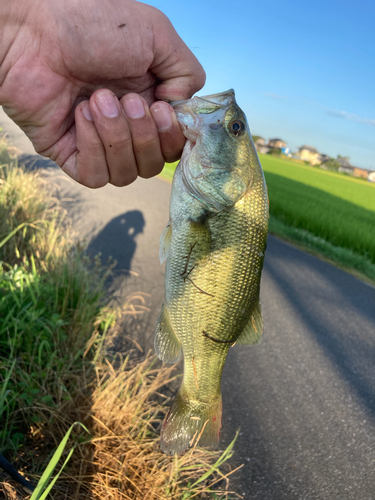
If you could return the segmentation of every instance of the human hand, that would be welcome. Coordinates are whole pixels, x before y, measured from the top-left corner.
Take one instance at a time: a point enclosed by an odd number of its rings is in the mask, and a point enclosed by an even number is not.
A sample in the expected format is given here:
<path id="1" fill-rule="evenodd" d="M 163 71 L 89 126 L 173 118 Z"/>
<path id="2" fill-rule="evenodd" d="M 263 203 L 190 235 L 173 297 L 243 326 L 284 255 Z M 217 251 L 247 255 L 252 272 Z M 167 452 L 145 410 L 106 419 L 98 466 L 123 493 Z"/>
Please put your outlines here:
<path id="1" fill-rule="evenodd" d="M 159 174 L 165 163 L 179 159 L 185 140 L 170 104 L 155 99 L 176 100 L 189 98 L 204 85 L 205 75 L 200 64 L 178 35 L 167 18 L 157 9 L 133 0 L 64 0 L 16 0 L 0 10 L 0 101 L 6 112 L 25 132 L 31 140 L 37 152 L 52 159 L 69 175 L 82 184 L 94 188 L 103 186 L 109 182 L 117 186 L 129 185 L 139 176 L 146 178 Z"/>

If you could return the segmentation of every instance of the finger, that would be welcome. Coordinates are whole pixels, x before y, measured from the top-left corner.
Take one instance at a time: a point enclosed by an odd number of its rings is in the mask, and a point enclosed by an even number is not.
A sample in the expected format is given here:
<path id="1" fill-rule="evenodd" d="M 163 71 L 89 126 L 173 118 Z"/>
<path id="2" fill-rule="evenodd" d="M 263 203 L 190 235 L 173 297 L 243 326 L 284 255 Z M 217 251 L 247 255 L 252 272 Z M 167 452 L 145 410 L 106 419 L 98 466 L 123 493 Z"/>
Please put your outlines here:
<path id="1" fill-rule="evenodd" d="M 162 81 L 155 89 L 155 98 L 162 100 L 176 100 L 187 99 L 203 87 L 206 77 L 205 72 L 198 60 L 178 35 L 168 18 L 161 12 L 154 8 L 153 17 L 156 23 L 163 28 L 154 31 L 154 59 L 150 69 Z"/>
<path id="2" fill-rule="evenodd" d="M 136 161 L 133 151 L 131 132 L 125 115 L 118 99 L 112 92 L 106 89 L 102 89 L 95 92 L 90 99 L 90 107 L 94 120 L 95 125 L 105 150 L 106 161 L 109 172 L 109 182 L 116 186 L 126 186 L 133 182 L 137 177 L 138 173 Z"/>
<path id="3" fill-rule="evenodd" d="M 120 101 L 126 115 L 131 134 L 133 146 L 133 150 L 137 165 L 139 175 L 144 178 L 148 178 L 159 174 L 163 168 L 164 164 L 164 158 L 162 154 L 157 129 L 154 121 L 152 117 L 148 106 L 145 100 L 137 94 L 132 93 L 124 96 Z"/>
<path id="4" fill-rule="evenodd" d="M 186 140 L 183 134 L 175 113 L 172 106 L 162 101 L 157 101 L 151 105 L 150 110 L 152 116 L 155 122 L 158 131 L 160 144 L 162 153 L 166 162 L 171 163 L 176 161 L 180 158 Z"/>
<path id="5" fill-rule="evenodd" d="M 61 167 L 67 174 L 80 183 L 91 188 L 98 188 L 107 184 L 109 180 L 109 174 L 106 161 L 105 151 L 100 137 L 96 129 L 88 101 L 84 101 L 75 108 L 76 137 L 77 149 L 67 159 Z"/>

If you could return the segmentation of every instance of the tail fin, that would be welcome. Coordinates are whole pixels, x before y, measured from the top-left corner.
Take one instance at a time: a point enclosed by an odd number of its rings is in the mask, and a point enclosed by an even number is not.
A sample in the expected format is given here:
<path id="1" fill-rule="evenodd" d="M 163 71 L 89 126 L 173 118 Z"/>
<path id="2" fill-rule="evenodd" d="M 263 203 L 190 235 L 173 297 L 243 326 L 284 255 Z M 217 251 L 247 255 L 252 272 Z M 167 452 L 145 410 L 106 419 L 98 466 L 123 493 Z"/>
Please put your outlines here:
<path id="1" fill-rule="evenodd" d="M 210 404 L 204 403 L 197 401 L 190 401 L 184 398 L 179 391 L 176 396 L 169 411 L 164 420 L 161 432 L 161 448 L 164 453 L 169 454 L 180 453 L 189 447 L 193 446 L 198 443 L 202 446 L 208 447 L 217 446 L 220 435 L 222 415 L 222 401 L 221 394 Z"/>

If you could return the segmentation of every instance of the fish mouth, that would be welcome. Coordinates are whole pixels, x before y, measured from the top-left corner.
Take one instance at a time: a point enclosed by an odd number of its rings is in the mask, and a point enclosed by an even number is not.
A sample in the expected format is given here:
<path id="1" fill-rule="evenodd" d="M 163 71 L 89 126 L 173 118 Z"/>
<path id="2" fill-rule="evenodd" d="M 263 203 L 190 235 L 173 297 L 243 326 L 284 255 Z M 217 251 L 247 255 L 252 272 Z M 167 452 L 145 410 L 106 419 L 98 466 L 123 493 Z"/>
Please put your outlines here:
<path id="1" fill-rule="evenodd" d="M 179 107 L 185 107 L 191 105 L 193 101 L 197 100 L 200 101 L 206 101 L 212 104 L 216 104 L 222 106 L 222 105 L 226 106 L 230 104 L 231 102 L 235 100 L 235 94 L 234 89 L 229 89 L 228 91 L 212 94 L 200 97 L 201 96 L 194 96 L 193 98 L 185 100 L 175 101 L 170 102 L 170 105 L 175 109 Z"/>
<path id="2" fill-rule="evenodd" d="M 200 97 L 196 96 L 191 99 L 171 102 L 170 104 L 174 109 L 178 120 L 182 127 L 185 137 L 189 140 L 195 143 L 197 141 L 203 126 L 205 122 L 209 122 L 213 113 L 218 112 L 224 116 L 225 112 L 231 104 L 236 102 L 234 90 L 231 89 L 227 91 Z"/>

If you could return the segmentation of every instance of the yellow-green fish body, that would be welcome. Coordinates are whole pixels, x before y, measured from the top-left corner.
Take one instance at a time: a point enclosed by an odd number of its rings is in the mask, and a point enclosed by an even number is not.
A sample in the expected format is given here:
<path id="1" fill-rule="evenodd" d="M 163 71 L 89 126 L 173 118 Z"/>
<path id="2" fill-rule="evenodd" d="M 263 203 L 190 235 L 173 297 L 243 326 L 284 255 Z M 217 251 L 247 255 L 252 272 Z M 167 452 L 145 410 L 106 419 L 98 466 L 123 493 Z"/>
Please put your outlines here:
<path id="1" fill-rule="evenodd" d="M 166 362 L 176 362 L 183 350 L 184 360 L 183 382 L 164 422 L 161 434 L 161 448 L 167 453 L 181 452 L 200 438 L 200 444 L 207 447 L 218 443 L 221 424 L 221 376 L 228 350 L 234 343 L 253 344 L 260 342 L 263 325 L 259 300 L 259 288 L 267 237 L 268 205 L 264 176 L 253 144 L 245 116 L 236 103 L 233 90 L 222 93 L 173 104 L 188 140 L 183 155 L 174 175 L 170 208 L 170 220 L 161 238 L 160 260 L 167 259 L 165 283 L 165 298 L 155 335 L 155 346 L 158 357 Z"/>

